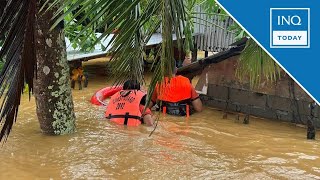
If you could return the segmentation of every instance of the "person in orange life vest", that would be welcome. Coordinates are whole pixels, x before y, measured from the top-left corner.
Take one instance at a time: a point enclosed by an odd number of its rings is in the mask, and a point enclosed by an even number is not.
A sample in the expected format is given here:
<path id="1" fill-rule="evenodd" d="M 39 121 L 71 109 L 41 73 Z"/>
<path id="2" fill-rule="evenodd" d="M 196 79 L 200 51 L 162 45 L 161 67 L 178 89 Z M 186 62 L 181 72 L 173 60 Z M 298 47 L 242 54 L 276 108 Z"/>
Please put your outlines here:
<path id="1" fill-rule="evenodd" d="M 149 104 L 149 108 L 153 107 L 157 101 L 163 102 L 161 104 L 161 110 L 168 114 L 174 115 L 178 115 L 183 116 L 191 114 L 194 110 L 198 112 L 202 112 L 202 103 L 197 92 L 196 92 L 189 79 L 181 75 L 175 76 L 177 69 L 175 66 L 173 76 L 170 80 L 167 76 L 162 83 L 158 84 L 153 94 L 152 93 L 151 103 Z M 189 106 L 192 105 L 192 108 Z"/>
<path id="2" fill-rule="evenodd" d="M 154 121 L 151 115 L 151 111 L 148 107 L 144 112 L 144 108 L 146 103 L 146 94 L 140 90 L 140 83 L 134 80 L 128 80 L 123 84 L 123 89 L 112 96 L 110 100 L 105 113 L 105 117 L 118 124 L 121 124 L 129 126 L 137 126 L 144 123 L 149 126 L 153 125 Z"/>

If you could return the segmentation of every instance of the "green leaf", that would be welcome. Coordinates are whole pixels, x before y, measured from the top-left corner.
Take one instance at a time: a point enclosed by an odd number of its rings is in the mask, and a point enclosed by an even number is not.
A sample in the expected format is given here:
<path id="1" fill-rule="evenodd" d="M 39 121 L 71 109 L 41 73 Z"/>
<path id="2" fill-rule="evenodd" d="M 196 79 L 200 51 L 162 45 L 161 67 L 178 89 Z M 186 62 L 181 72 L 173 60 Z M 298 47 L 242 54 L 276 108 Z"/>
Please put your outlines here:
<path id="1" fill-rule="evenodd" d="M 238 64 L 236 71 L 236 75 L 240 80 L 244 80 L 249 79 L 250 87 L 252 88 L 258 88 L 262 79 L 265 79 L 267 83 L 273 83 L 279 79 L 280 77 L 281 69 L 274 61 L 254 40 L 250 39 L 249 39 L 246 44 L 245 48 L 241 54 L 239 59 Z"/>
<path id="2" fill-rule="evenodd" d="M 72 43 L 73 50 L 74 49 L 75 49 L 79 46 L 75 43 Z"/>

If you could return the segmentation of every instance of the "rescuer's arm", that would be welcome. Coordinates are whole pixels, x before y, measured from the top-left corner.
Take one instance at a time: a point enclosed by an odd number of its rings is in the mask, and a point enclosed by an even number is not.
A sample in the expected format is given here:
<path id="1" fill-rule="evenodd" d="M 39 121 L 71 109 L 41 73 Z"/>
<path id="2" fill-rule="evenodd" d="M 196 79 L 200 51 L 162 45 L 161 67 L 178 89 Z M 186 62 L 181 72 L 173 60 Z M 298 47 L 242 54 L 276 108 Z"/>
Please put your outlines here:
<path id="1" fill-rule="evenodd" d="M 139 107 L 142 114 L 142 116 L 143 120 L 146 125 L 151 126 L 154 124 L 154 121 L 152 117 L 152 113 L 150 109 L 148 108 L 147 107 L 145 111 L 144 108 L 146 107 L 140 104 L 140 106 Z"/>
<path id="2" fill-rule="evenodd" d="M 191 102 L 193 106 L 193 107 L 197 112 L 201 112 L 203 108 L 202 107 L 202 103 L 200 98 L 198 94 L 195 90 L 196 89 L 192 88 L 191 93 Z"/>
<path id="3" fill-rule="evenodd" d="M 146 102 L 146 94 L 142 99 L 139 106 L 142 116 L 143 120 L 146 125 L 151 126 L 154 124 L 154 121 L 152 117 L 152 113 L 150 109 L 151 108 L 146 108 L 146 110 L 144 110 Z"/>

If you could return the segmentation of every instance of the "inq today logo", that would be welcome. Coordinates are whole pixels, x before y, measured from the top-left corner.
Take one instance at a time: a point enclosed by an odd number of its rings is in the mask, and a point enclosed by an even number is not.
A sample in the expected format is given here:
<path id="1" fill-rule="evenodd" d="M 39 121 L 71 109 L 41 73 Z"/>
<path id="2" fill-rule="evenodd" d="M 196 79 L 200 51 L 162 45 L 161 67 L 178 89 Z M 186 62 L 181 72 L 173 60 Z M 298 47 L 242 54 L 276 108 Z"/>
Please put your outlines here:
<path id="1" fill-rule="evenodd" d="M 270 8 L 270 48 L 310 48 L 310 8 Z"/>

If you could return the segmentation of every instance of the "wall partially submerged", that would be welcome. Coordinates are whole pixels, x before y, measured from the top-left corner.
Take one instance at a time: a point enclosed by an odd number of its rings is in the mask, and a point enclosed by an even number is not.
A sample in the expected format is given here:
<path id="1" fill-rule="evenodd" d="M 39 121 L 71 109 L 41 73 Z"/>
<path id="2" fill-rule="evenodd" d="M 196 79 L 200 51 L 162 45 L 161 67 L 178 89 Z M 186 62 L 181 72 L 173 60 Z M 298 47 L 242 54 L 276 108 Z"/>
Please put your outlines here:
<path id="1" fill-rule="evenodd" d="M 260 86 L 252 90 L 249 85 L 248 80 L 243 80 L 241 83 L 235 76 L 235 72 L 239 56 L 235 56 L 218 63 L 209 65 L 203 70 L 197 85 L 196 86 L 196 90 L 205 92 L 207 88 L 207 94 L 200 95 L 204 103 L 209 106 L 224 109 L 227 107 L 228 112 L 229 111 L 239 112 L 265 118 L 282 120 L 300 124 L 306 124 L 309 117 L 310 119 L 310 113 L 309 104 L 312 100 L 290 77 L 283 72 L 280 80 L 273 84 L 269 84 L 262 80 Z M 320 127 L 318 106 L 315 110 L 315 126 Z"/>

